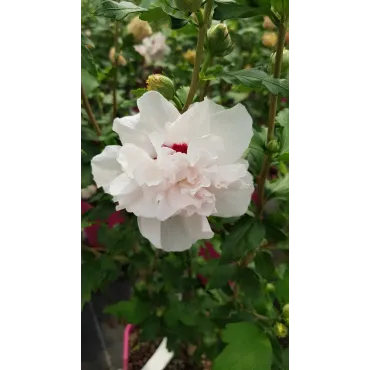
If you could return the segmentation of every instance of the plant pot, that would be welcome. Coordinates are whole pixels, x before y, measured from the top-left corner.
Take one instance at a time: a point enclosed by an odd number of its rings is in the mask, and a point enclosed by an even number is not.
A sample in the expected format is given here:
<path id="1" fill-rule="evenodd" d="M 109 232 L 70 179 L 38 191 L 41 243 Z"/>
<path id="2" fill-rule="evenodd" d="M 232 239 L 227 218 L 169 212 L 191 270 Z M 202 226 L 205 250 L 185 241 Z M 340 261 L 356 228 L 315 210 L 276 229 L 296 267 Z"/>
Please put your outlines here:
<path id="1" fill-rule="evenodd" d="M 141 370 L 161 370 L 165 369 L 168 364 L 172 359 L 175 353 L 167 351 L 167 340 L 168 339 L 164 338 L 154 353 Z M 130 324 L 126 326 L 124 331 L 123 346 L 123 370 L 129 370 L 129 356 L 130 352 L 129 343 L 130 334 L 134 326 Z"/>

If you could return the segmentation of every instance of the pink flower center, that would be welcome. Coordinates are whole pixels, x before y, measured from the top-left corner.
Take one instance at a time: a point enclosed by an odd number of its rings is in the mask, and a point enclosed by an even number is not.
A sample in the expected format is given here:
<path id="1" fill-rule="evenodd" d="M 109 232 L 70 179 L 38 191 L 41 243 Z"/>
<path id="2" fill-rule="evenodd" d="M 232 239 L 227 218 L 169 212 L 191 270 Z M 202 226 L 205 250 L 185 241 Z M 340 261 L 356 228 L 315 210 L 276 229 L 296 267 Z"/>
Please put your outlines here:
<path id="1" fill-rule="evenodd" d="M 162 146 L 164 147 L 168 147 L 172 149 L 177 152 L 181 152 L 182 153 L 187 154 L 188 146 L 188 144 L 184 143 L 176 143 L 172 145 L 171 146 L 163 144 Z"/>

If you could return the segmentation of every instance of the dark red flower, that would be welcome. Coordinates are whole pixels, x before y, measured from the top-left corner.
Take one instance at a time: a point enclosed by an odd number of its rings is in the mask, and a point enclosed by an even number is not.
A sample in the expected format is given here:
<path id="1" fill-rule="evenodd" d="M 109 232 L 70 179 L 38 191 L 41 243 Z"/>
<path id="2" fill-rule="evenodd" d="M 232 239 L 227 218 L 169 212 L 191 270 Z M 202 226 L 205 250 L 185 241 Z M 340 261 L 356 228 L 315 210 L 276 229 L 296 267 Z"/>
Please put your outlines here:
<path id="1" fill-rule="evenodd" d="M 102 221 L 100 220 L 96 220 L 93 225 L 85 228 L 84 231 L 87 238 L 88 242 L 91 247 L 99 247 L 98 240 L 98 232 L 100 225 Z M 120 212 L 116 211 L 109 216 L 107 220 L 103 221 L 103 222 L 107 223 L 108 227 L 111 228 L 116 224 L 120 224 L 125 222 L 125 220 Z M 81 210 L 82 214 L 83 214 L 89 210 L 94 207 L 92 205 L 82 200 L 81 206 L 82 206 Z"/>

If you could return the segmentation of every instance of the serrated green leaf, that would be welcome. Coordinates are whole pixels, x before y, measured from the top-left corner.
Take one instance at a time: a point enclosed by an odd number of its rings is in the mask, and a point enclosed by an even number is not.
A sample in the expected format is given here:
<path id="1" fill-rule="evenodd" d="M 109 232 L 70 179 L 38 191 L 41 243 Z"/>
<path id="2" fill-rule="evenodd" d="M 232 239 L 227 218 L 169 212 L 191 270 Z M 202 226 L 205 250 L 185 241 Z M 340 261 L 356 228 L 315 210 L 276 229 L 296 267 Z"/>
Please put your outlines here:
<path id="1" fill-rule="evenodd" d="M 277 199 L 285 201 L 289 199 L 289 174 L 286 175 L 286 176 L 278 178 L 278 179 L 272 182 L 267 181 L 266 184 L 266 193 L 267 199 Z"/>
<path id="2" fill-rule="evenodd" d="M 271 370 L 272 358 L 272 348 L 269 338 L 255 325 L 248 322 L 241 322 L 228 324 L 223 334 L 223 340 L 228 344 L 215 360 L 213 366 L 213 370 L 223 370 L 227 369 L 234 370 Z"/>
<path id="3" fill-rule="evenodd" d="M 284 79 L 276 79 L 272 77 L 265 72 L 261 70 L 255 69 L 251 69 L 247 70 L 243 69 L 238 71 L 230 72 L 224 72 L 215 76 L 228 81 L 226 82 L 237 84 L 241 84 L 254 89 L 258 89 L 265 88 L 275 95 L 280 95 L 284 97 L 289 97 L 289 84 L 288 80 Z"/>
<path id="4" fill-rule="evenodd" d="M 235 277 L 237 272 L 237 266 L 233 264 L 228 264 L 230 265 L 218 265 L 213 271 L 210 279 L 208 283 L 208 288 L 211 289 L 221 288 L 226 285 L 227 285 L 230 280 L 232 281 Z"/>
<path id="5" fill-rule="evenodd" d="M 276 277 L 275 268 L 275 267 L 271 253 L 267 251 L 261 251 L 259 252 L 258 252 L 254 259 L 255 267 L 257 272 L 264 278 L 269 281 L 271 281 Z"/>
<path id="6" fill-rule="evenodd" d="M 142 12 L 146 12 L 147 10 L 146 8 L 140 7 L 130 2 L 124 1 L 119 3 L 111 0 L 104 0 L 101 5 L 96 11 L 96 15 L 105 17 L 117 21 L 121 21 L 130 14 L 135 13 Z"/>
<path id="7" fill-rule="evenodd" d="M 163 11 L 164 10 L 160 7 L 154 7 L 156 8 L 147 9 L 149 10 L 145 12 L 140 15 L 140 19 L 149 22 L 154 22 L 169 21 L 169 17 L 167 13 Z"/>
<path id="8" fill-rule="evenodd" d="M 225 240 L 221 247 L 222 253 L 220 263 L 225 264 L 236 261 L 244 257 L 247 252 L 255 250 L 261 243 L 265 235 L 265 229 L 263 224 L 258 220 L 248 216 L 238 221 L 230 234 L 226 236 Z"/>
<path id="9" fill-rule="evenodd" d="M 177 19 L 187 19 L 190 15 L 183 11 L 178 10 L 175 3 L 175 0 L 162 0 L 160 4 L 161 7 L 164 12 L 172 17 L 176 18 Z"/>
<path id="10" fill-rule="evenodd" d="M 112 315 L 120 319 L 124 319 L 128 323 L 138 325 L 142 323 L 146 319 L 150 316 L 151 312 L 151 304 L 147 302 L 141 301 L 136 297 L 135 297 L 128 301 L 121 301 L 114 305 L 107 307 L 104 312 Z"/>
<path id="11" fill-rule="evenodd" d="M 108 283 L 113 281 L 117 279 L 121 272 L 119 265 L 112 259 L 108 256 L 103 255 L 98 258 L 93 257 L 93 259 L 87 260 L 82 263 L 81 268 L 81 295 L 82 299 L 81 303 L 83 307 L 86 302 L 90 301 L 91 297 L 91 294 L 95 292 L 103 287 Z"/>
<path id="12" fill-rule="evenodd" d="M 259 296 L 262 290 L 261 285 L 260 277 L 256 273 L 255 271 L 250 268 L 244 267 L 240 267 L 238 271 L 237 282 L 240 287 L 242 292 L 248 300 L 253 299 Z"/>
<path id="13" fill-rule="evenodd" d="M 261 132 L 254 131 L 254 134 L 249 145 L 248 150 L 247 159 L 249 163 L 249 171 L 256 176 L 259 172 L 260 174 L 263 163 L 265 152 L 265 146 L 267 135 L 267 128 L 262 128 Z"/>
<path id="14" fill-rule="evenodd" d="M 213 19 L 219 20 L 223 20 L 235 18 L 249 18 L 254 16 L 267 14 L 270 8 L 269 0 L 258 1 L 248 0 L 240 1 L 242 0 L 216 0 L 215 2 L 217 6 L 214 12 Z"/>

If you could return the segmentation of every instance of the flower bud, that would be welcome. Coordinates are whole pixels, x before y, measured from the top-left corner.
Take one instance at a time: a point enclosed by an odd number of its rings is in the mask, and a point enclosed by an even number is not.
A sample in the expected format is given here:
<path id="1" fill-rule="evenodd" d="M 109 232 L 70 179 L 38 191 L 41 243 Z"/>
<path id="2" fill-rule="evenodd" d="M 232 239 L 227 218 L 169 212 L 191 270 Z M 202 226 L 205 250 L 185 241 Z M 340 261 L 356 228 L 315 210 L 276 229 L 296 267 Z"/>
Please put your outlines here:
<path id="1" fill-rule="evenodd" d="M 286 326 L 282 323 L 278 322 L 274 327 L 275 334 L 280 338 L 285 338 L 288 334 L 288 330 Z"/>
<path id="2" fill-rule="evenodd" d="M 276 28 L 275 24 L 272 21 L 268 16 L 264 16 L 263 28 L 265 29 L 269 29 L 272 30 Z"/>
<path id="3" fill-rule="evenodd" d="M 224 56 L 229 54 L 233 49 L 234 45 L 232 41 L 227 27 L 225 24 L 219 23 L 219 24 L 211 26 L 207 32 L 206 42 L 205 46 L 208 52 L 213 56 Z"/>
<path id="4" fill-rule="evenodd" d="M 194 65 L 195 62 L 195 58 L 196 54 L 195 50 L 188 49 L 183 55 L 184 59 L 190 63 Z"/>
<path id="5" fill-rule="evenodd" d="M 283 307 L 283 317 L 286 324 L 289 325 L 290 319 L 290 306 L 291 305 L 287 304 Z"/>
<path id="6" fill-rule="evenodd" d="M 109 52 L 109 58 L 112 64 L 115 65 L 119 66 L 123 66 L 127 65 L 127 61 L 126 60 L 123 56 L 124 55 L 120 54 L 117 57 L 116 55 L 116 51 L 114 47 L 112 47 Z"/>
<path id="7" fill-rule="evenodd" d="M 278 38 L 276 33 L 274 32 L 265 32 L 262 36 L 262 44 L 267 47 L 272 48 L 274 47 L 277 43 Z"/>
<path id="8" fill-rule="evenodd" d="M 272 154 L 277 153 L 279 152 L 280 148 L 279 142 L 276 140 L 271 140 L 267 145 L 266 147 L 268 151 Z"/>
<path id="9" fill-rule="evenodd" d="M 266 292 L 270 293 L 275 291 L 275 287 L 272 283 L 268 283 L 265 288 Z"/>
<path id="10" fill-rule="evenodd" d="M 284 48 L 283 53 L 282 61 L 281 74 L 283 76 L 287 74 L 289 70 L 289 50 L 288 50 Z M 270 66 L 271 72 L 273 71 L 275 67 L 276 53 L 277 52 L 275 52 L 271 54 L 270 59 Z"/>
<path id="11" fill-rule="evenodd" d="M 201 6 L 203 0 L 175 0 L 175 2 L 177 9 L 187 12 L 196 12 Z"/>
<path id="12" fill-rule="evenodd" d="M 162 307 L 158 307 L 156 310 L 156 316 L 158 317 L 162 317 L 165 311 L 165 307 L 161 306 Z"/>
<path id="13" fill-rule="evenodd" d="M 153 32 L 151 27 L 148 22 L 141 20 L 138 15 L 137 17 L 133 18 L 128 25 L 127 28 L 128 33 L 132 34 L 136 43 L 140 43 L 144 38 L 150 36 Z"/>
<path id="14" fill-rule="evenodd" d="M 160 92 L 166 99 L 170 100 L 174 97 L 175 91 L 174 83 L 167 77 L 160 74 L 155 74 L 149 76 L 146 82 L 147 82 L 147 90 L 151 90 Z"/>

